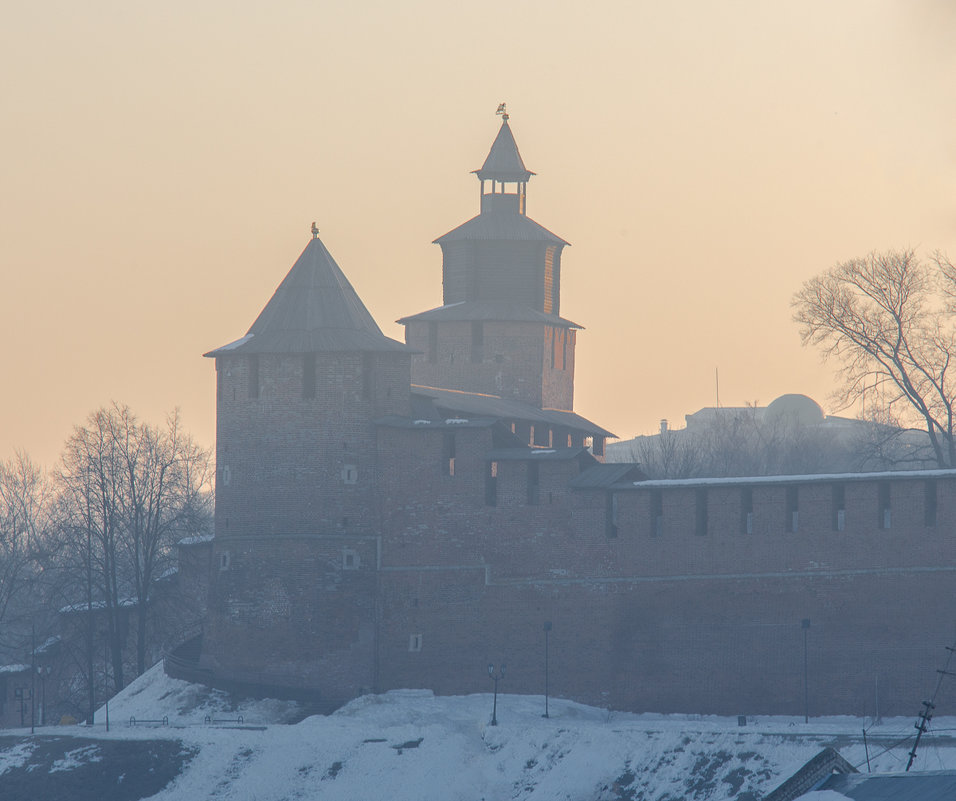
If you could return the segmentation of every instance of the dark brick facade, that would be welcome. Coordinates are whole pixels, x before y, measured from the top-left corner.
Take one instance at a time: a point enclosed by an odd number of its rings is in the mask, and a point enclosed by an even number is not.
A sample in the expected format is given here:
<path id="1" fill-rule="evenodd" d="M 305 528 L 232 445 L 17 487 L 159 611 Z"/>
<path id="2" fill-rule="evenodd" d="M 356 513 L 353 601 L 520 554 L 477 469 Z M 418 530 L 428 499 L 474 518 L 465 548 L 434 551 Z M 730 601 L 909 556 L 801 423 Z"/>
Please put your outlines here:
<path id="1" fill-rule="evenodd" d="M 540 694 L 543 687 L 543 622 L 551 621 L 552 692 L 591 703 L 638 710 L 755 714 L 803 712 L 803 619 L 807 619 L 810 713 L 875 713 L 877 692 L 882 714 L 910 714 L 933 683 L 944 647 L 953 640 L 951 601 L 956 585 L 956 475 L 947 472 L 800 478 L 618 483 L 606 488 L 574 489 L 568 484 L 595 463 L 589 455 L 553 460 L 545 447 L 540 454 L 494 462 L 496 424 L 464 426 L 451 422 L 420 428 L 374 424 L 372 416 L 393 406 L 361 402 L 360 359 L 342 359 L 354 367 L 330 399 L 303 402 L 289 359 L 260 359 L 260 397 L 240 393 L 220 400 L 220 459 L 235 471 L 224 488 L 221 467 L 204 665 L 229 678 L 316 687 L 331 706 L 364 691 L 414 686 L 452 694 L 486 689 L 485 663 L 508 663 L 507 690 Z M 343 453 L 358 467 L 354 485 L 342 480 Z M 408 378 L 390 396 L 407 404 Z M 283 476 L 304 476 L 290 490 Z"/>
<path id="2" fill-rule="evenodd" d="M 914 714 L 936 681 L 936 670 L 956 634 L 952 601 L 956 587 L 956 472 L 652 482 L 602 464 L 603 430 L 572 414 L 575 325 L 537 320 L 534 314 L 558 314 L 556 274 L 547 306 L 516 314 L 513 305 L 467 305 L 474 253 L 545 253 L 538 246 L 471 249 L 442 241 L 512 228 L 476 218 L 439 241 L 457 260 L 445 271 L 472 319 L 447 319 L 447 307 L 406 319 L 407 351 L 377 341 L 355 297 L 348 302 L 369 350 L 326 347 L 337 339 L 327 331 L 273 332 L 276 341 L 324 342 L 322 352 L 242 352 L 250 336 L 217 351 L 217 497 L 215 538 L 207 564 L 208 610 L 201 663 L 223 680 L 314 688 L 331 707 L 365 691 L 417 686 L 454 694 L 489 690 L 486 663 L 508 664 L 503 690 L 526 693 L 544 692 L 545 623 L 550 623 L 550 686 L 555 694 L 594 704 L 635 710 L 738 714 L 804 712 L 804 649 L 810 714 Z M 507 399 L 526 403 L 526 413 L 458 414 L 453 392 L 429 396 L 414 384 L 474 393 L 462 409 L 504 409 Z M 545 424 L 544 406 L 566 409 L 565 423 Z M 939 712 L 956 712 L 953 694 L 939 700 Z"/>

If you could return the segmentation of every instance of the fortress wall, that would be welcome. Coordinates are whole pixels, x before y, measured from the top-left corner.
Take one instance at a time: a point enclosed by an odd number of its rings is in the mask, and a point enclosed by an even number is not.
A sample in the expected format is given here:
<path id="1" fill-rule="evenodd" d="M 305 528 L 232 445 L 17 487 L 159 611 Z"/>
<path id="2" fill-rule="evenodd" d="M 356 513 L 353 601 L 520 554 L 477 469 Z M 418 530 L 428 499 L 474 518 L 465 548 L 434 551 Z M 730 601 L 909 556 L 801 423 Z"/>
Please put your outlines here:
<path id="1" fill-rule="evenodd" d="M 549 679 L 551 694 L 620 710 L 714 714 L 804 714 L 804 618 L 811 620 L 807 635 L 807 688 L 810 714 L 877 714 L 916 715 L 921 699 L 930 695 L 955 631 L 949 602 L 956 587 L 956 573 L 803 578 L 799 579 L 762 578 L 660 582 L 499 585 L 482 588 L 474 574 L 409 573 L 384 577 L 384 613 L 380 671 L 382 688 L 425 687 L 442 694 L 490 691 L 485 664 L 508 664 L 502 692 L 544 694 L 544 622 L 550 620 Z M 940 710 L 956 711 L 956 682 L 940 696 Z M 409 636 L 421 634 L 421 651 L 409 653 Z"/>
<path id="2" fill-rule="evenodd" d="M 218 678 L 248 683 L 318 687 L 324 700 L 338 704 L 369 690 L 375 685 L 374 665 L 377 538 L 371 537 L 266 537 L 231 538 L 216 543 L 210 598 L 210 613 L 205 630 L 201 666 L 215 670 Z"/>

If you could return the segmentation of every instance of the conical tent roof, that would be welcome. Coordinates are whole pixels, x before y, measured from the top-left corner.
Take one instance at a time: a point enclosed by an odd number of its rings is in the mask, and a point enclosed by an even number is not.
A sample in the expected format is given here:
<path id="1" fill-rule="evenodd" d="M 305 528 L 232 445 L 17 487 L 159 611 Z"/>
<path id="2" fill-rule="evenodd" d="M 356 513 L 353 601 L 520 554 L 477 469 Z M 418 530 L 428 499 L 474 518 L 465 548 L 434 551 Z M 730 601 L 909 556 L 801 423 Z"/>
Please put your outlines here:
<path id="1" fill-rule="evenodd" d="M 289 353 L 410 350 L 407 346 L 385 336 L 321 240 L 316 237 L 311 240 L 243 338 L 204 355 L 215 356 L 223 352 L 264 353 Z"/>
<path id="2" fill-rule="evenodd" d="M 475 172 L 480 180 L 515 181 L 526 181 L 534 174 L 525 167 L 507 119 L 504 119 L 482 168 Z"/>

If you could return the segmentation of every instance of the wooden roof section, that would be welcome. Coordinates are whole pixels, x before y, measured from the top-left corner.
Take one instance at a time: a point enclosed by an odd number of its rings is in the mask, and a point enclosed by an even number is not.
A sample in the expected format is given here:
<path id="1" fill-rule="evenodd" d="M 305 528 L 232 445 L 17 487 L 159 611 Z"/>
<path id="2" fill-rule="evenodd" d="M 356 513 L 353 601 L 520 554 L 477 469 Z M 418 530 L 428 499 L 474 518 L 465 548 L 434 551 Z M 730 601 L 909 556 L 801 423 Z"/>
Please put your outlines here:
<path id="1" fill-rule="evenodd" d="M 203 355 L 213 357 L 228 353 L 288 353 L 397 351 L 414 352 L 411 348 L 385 336 L 322 241 L 315 234 L 244 337 Z"/>
<path id="2" fill-rule="evenodd" d="M 474 172 L 480 180 L 493 180 L 503 182 L 525 182 L 534 174 L 525 167 L 506 116 L 504 114 L 501 126 L 482 167 Z"/>
<path id="3" fill-rule="evenodd" d="M 500 241 L 535 241 L 551 243 L 563 246 L 570 245 L 567 241 L 547 229 L 524 214 L 486 212 L 476 216 L 434 240 L 432 242 L 441 245 L 451 242 L 471 240 Z"/>
<path id="4" fill-rule="evenodd" d="M 519 303 L 502 303 L 486 301 L 460 301 L 401 318 L 397 322 L 403 325 L 413 321 L 469 321 L 492 322 L 497 321 L 520 322 L 540 322 L 557 327 L 579 329 L 584 327 L 559 316 L 540 311 Z"/>
<path id="5" fill-rule="evenodd" d="M 437 419 L 468 419 L 474 417 L 537 423 L 580 431 L 590 436 L 615 437 L 612 433 L 574 412 L 554 409 L 541 409 L 531 404 L 494 395 L 436 388 L 413 384 L 411 388 L 412 394 L 428 400 L 434 407 Z"/>

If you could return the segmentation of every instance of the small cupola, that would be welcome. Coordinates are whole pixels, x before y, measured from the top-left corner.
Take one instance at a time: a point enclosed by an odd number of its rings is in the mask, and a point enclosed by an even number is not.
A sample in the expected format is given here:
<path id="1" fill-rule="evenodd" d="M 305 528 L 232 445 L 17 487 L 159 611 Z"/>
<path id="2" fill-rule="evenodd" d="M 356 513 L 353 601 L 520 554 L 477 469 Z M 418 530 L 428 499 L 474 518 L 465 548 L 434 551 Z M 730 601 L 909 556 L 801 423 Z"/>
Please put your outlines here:
<path id="1" fill-rule="evenodd" d="M 480 181 L 481 213 L 492 212 L 509 212 L 524 215 L 526 210 L 527 181 L 535 174 L 525 167 L 509 124 L 509 117 L 505 103 L 501 103 L 496 112 L 502 119 L 502 124 L 482 167 L 474 172 Z"/>

